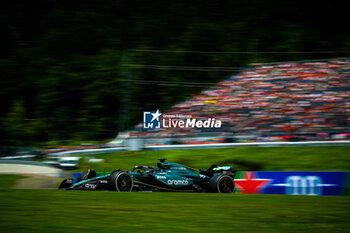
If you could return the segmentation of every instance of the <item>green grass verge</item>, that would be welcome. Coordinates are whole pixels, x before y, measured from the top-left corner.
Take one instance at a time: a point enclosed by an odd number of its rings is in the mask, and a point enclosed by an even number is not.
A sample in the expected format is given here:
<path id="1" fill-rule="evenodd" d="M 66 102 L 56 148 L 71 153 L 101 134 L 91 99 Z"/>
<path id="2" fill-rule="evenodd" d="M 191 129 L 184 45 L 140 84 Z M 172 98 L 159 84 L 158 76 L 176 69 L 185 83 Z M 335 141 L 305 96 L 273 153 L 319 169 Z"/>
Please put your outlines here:
<path id="1" fill-rule="evenodd" d="M 1 232 L 108 232 L 244 232 L 345 232 L 349 230 L 350 204 L 350 197 L 269 195 L 219 194 L 193 193 L 127 193 L 88 191 L 22 190 L 0 190 L 0 226 Z"/>
<path id="2" fill-rule="evenodd" d="M 13 187 L 18 179 L 25 178 L 25 176 L 17 175 L 0 175 L 0 189 L 8 189 Z"/>
<path id="3" fill-rule="evenodd" d="M 218 149 L 173 150 L 161 151 L 154 151 L 124 152 L 109 154 L 100 154 L 84 156 L 85 157 L 92 156 L 105 159 L 105 163 L 88 163 L 83 159 L 77 172 L 90 168 L 100 171 L 104 168 L 108 171 L 120 168 L 121 169 L 129 170 L 135 165 L 144 165 L 155 166 L 158 158 L 167 158 L 168 161 L 175 162 L 203 169 L 208 167 L 212 164 L 223 165 L 232 165 L 238 170 L 253 170 L 276 171 L 350 171 L 350 147 L 343 146 L 335 147 L 336 146 L 322 147 L 245 147 Z"/>

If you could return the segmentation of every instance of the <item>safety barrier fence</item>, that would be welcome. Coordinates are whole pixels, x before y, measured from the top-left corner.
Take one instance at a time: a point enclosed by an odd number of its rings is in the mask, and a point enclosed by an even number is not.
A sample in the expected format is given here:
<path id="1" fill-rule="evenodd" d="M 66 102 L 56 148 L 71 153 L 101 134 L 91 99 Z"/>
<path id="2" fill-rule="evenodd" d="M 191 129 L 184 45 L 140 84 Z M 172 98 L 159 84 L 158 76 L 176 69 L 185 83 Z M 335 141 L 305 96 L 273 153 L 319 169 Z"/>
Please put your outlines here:
<path id="1" fill-rule="evenodd" d="M 65 176 L 65 172 L 58 168 L 39 162 L 30 161 L 14 160 L 0 160 L 0 174 L 28 174 L 39 175 L 52 176 L 63 177 Z"/>

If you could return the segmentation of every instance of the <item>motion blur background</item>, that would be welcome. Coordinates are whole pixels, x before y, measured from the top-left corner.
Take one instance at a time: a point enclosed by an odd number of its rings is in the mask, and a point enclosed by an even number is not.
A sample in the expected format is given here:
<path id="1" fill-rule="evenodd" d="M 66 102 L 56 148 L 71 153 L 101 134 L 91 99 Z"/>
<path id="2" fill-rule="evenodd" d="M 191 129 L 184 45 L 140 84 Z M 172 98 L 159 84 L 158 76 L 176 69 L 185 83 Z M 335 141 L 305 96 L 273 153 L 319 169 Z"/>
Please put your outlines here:
<path id="1" fill-rule="evenodd" d="M 167 110 L 184 113 L 183 109 L 200 112 L 206 116 L 221 116 L 225 123 L 222 131 L 237 135 L 252 135 L 256 137 L 289 135 L 326 133 L 317 136 L 327 138 L 333 133 L 349 133 L 347 116 L 349 91 L 349 59 L 336 60 L 350 56 L 350 35 L 347 26 L 347 9 L 338 1 L 242 1 L 166 1 L 127 1 L 121 0 L 29 1 L 4 1 L 1 8 L 0 28 L 1 34 L 0 53 L 0 146 L 37 146 L 48 145 L 52 142 L 93 140 L 100 141 L 112 139 L 120 132 L 133 130 L 142 120 L 142 112 L 159 109 L 163 112 Z M 289 61 L 325 59 L 320 63 L 293 63 Z M 287 61 L 281 65 L 261 66 L 262 63 Z M 185 106 L 172 107 L 186 100 Z M 244 98 L 248 102 L 237 107 Z M 292 78 L 277 80 L 292 74 Z M 274 114 L 280 119 L 269 119 Z M 253 79 L 264 76 L 266 80 Z M 175 135 L 182 132 L 167 132 Z M 297 112 L 289 113 L 293 108 Z M 262 128 L 253 128 L 260 124 Z"/>
<path id="2" fill-rule="evenodd" d="M 342 1 L 332 0 L 305 1 L 285 0 L 178 0 L 172 1 L 106 0 L 3 0 L 0 10 L 0 232 L 7 232 L 113 232 L 332 232 L 349 232 L 350 204 L 349 196 L 315 196 L 314 190 L 321 194 L 349 195 L 350 185 L 349 123 L 350 57 L 349 9 Z M 184 193 L 94 192 L 56 190 L 64 177 L 90 169 L 104 174 L 118 169 L 129 170 L 136 165 L 155 166 L 158 157 L 196 168 L 206 169 L 212 165 L 232 165 L 238 172 L 236 178 L 236 190 L 245 194 Z M 199 119 L 215 118 L 224 122 L 221 129 L 202 130 L 174 129 L 144 130 L 141 126 L 143 111 L 157 111 L 166 114 L 189 114 Z M 279 194 L 289 194 L 290 186 L 304 196 L 247 194 L 246 187 L 254 193 L 264 193 L 267 189 L 261 186 L 262 179 L 268 180 L 267 187 L 278 187 Z M 126 151 L 125 140 L 135 142 L 136 151 Z M 299 179 L 301 183 L 288 184 L 288 176 Z M 283 144 L 295 145 L 290 147 L 275 146 Z M 243 147 L 247 145 L 264 145 L 257 147 Z"/>

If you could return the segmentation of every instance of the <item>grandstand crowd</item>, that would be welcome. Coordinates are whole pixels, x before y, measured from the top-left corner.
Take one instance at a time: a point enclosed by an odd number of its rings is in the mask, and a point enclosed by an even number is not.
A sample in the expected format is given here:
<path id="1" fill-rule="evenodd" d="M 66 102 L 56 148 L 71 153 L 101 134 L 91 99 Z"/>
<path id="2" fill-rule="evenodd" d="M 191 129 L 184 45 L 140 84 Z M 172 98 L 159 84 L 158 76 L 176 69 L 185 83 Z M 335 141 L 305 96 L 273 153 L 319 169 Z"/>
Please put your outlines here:
<path id="1" fill-rule="evenodd" d="M 231 134 L 238 139 L 252 135 L 253 141 L 262 141 L 276 139 L 288 140 L 299 139 L 308 139 L 308 135 L 322 139 L 330 139 L 336 135 L 342 135 L 349 136 L 348 132 L 350 107 L 350 59 L 337 59 L 335 60 L 307 61 L 303 62 L 289 62 L 270 64 L 255 64 L 238 74 L 218 83 L 213 87 L 198 94 L 189 99 L 174 106 L 162 114 L 181 115 L 188 115 L 204 120 L 209 117 L 221 120 L 223 124 L 221 129 L 192 129 L 169 128 L 157 130 L 148 130 L 137 134 L 149 137 L 196 136 L 206 131 L 216 133 Z"/>

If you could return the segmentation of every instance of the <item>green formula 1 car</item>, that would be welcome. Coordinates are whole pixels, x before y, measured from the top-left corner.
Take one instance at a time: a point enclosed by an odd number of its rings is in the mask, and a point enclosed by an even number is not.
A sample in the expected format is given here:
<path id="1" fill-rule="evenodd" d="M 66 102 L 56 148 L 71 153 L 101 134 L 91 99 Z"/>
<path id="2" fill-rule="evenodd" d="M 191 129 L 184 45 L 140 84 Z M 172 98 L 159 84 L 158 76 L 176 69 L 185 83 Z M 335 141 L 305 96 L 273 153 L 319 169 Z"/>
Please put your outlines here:
<path id="1" fill-rule="evenodd" d="M 235 189 L 234 177 L 236 173 L 231 166 L 219 166 L 213 165 L 209 168 L 205 170 L 190 168 L 186 166 L 174 163 L 165 162 L 166 159 L 158 159 L 161 160 L 157 163 L 157 167 L 150 167 L 137 165 L 130 171 L 116 170 L 109 174 L 98 176 L 96 172 L 92 170 L 87 171 L 80 174 L 76 181 L 72 178 L 65 179 L 61 184 L 59 189 L 74 190 L 103 190 L 126 191 L 175 191 L 208 192 L 233 193 Z"/>

